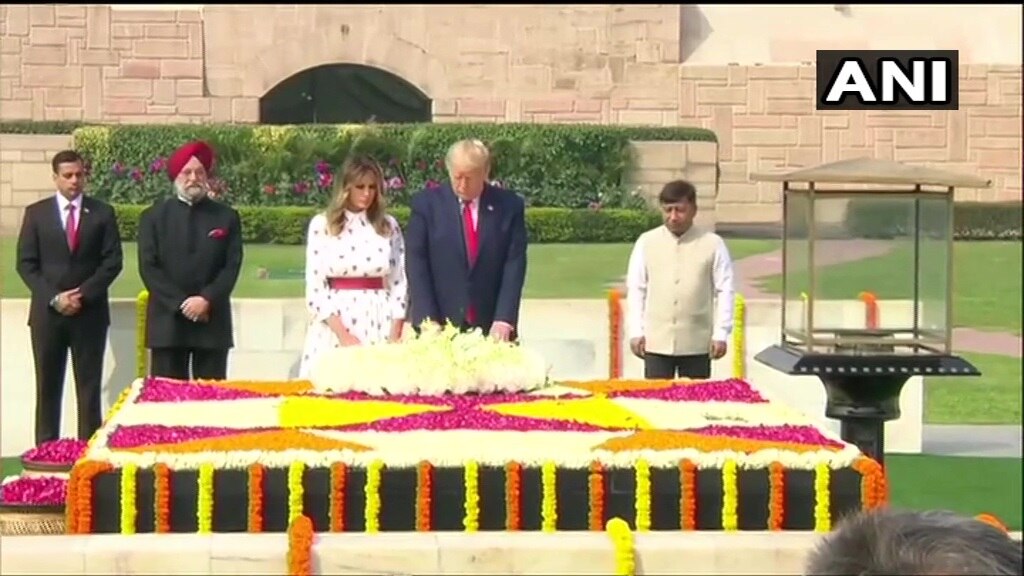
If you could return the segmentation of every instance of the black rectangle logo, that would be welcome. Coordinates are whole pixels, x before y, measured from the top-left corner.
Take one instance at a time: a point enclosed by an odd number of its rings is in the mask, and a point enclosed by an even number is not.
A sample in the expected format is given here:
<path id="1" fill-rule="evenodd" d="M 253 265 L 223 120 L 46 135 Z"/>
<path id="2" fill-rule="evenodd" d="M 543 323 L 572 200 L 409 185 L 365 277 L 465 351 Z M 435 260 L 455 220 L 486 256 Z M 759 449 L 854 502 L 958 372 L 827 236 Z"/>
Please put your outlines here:
<path id="1" fill-rule="evenodd" d="M 958 110 L 959 70 L 958 50 L 862 50 L 856 51 L 818 50 L 816 65 L 817 110 Z"/>

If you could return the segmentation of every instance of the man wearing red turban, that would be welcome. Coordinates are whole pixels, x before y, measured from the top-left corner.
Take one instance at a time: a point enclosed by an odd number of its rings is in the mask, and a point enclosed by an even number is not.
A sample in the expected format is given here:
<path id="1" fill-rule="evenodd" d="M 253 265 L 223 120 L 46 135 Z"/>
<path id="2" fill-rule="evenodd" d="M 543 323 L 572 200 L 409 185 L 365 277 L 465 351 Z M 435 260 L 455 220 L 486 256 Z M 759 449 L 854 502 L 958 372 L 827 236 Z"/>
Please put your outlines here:
<path id="1" fill-rule="evenodd" d="M 234 344 L 230 297 L 240 272 L 243 256 L 240 219 L 237 211 L 222 203 L 209 198 L 209 177 L 215 166 L 215 153 L 206 142 L 192 141 L 178 148 L 169 158 L 166 168 L 176 194 L 145 209 L 139 220 L 138 253 L 140 274 L 149 294 L 146 328 L 146 345 L 151 351 L 151 375 L 177 379 L 227 379 L 227 355 Z"/>

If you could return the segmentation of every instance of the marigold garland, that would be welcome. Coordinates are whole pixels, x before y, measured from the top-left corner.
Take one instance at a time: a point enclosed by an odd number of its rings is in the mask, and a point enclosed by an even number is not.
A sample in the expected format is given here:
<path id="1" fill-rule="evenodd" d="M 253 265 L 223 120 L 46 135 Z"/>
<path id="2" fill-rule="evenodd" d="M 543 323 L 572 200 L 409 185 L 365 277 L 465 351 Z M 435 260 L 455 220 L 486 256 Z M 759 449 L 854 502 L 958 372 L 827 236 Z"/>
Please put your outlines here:
<path id="1" fill-rule="evenodd" d="M 161 462 L 153 466 L 153 532 L 160 534 L 168 534 L 171 530 L 171 468 Z"/>
<path id="2" fill-rule="evenodd" d="M 345 520 L 344 516 L 346 503 L 345 492 L 347 480 L 347 468 L 345 464 L 339 462 L 332 464 L 330 471 L 330 530 L 333 532 L 343 532 L 345 528 Z"/>
<path id="3" fill-rule="evenodd" d="M 365 487 L 365 522 L 366 532 L 370 533 L 374 533 L 378 532 L 380 528 L 379 521 L 379 515 L 381 507 L 380 494 L 380 487 L 383 464 L 381 460 L 376 460 L 371 463 L 367 469 L 367 477 Z"/>
<path id="4" fill-rule="evenodd" d="M 465 490 L 464 513 L 464 527 L 467 532 L 476 532 L 479 527 L 479 497 L 478 474 L 478 463 L 474 461 L 465 462 L 464 469 L 464 486 Z"/>
<path id="5" fill-rule="evenodd" d="M 773 531 L 781 531 L 783 526 L 785 511 L 785 482 L 784 484 L 785 473 L 783 465 L 779 462 L 772 462 L 769 468 L 769 483 L 770 487 L 769 500 L 768 530 Z"/>
<path id="6" fill-rule="evenodd" d="M 884 470 L 876 460 L 866 457 L 860 457 L 853 464 L 854 469 L 862 475 L 861 482 L 861 493 L 862 507 L 867 510 L 875 509 L 884 505 L 887 500 Z"/>
<path id="7" fill-rule="evenodd" d="M 554 532 L 557 528 L 557 489 L 556 485 L 557 477 L 557 468 L 554 462 L 546 461 L 542 467 L 542 531 L 547 532 Z"/>
<path id="8" fill-rule="evenodd" d="M 197 532 L 201 534 L 207 534 L 212 533 L 212 523 L 214 500 L 214 489 L 213 482 L 215 469 L 212 463 L 204 463 L 199 466 L 198 477 L 197 520 L 198 531 Z"/>
<path id="9" fill-rule="evenodd" d="M 593 461 L 590 466 L 590 472 L 588 480 L 589 510 L 589 529 L 593 531 L 599 531 L 603 529 L 604 525 L 604 507 L 605 503 L 604 484 L 604 472 L 602 464 L 597 461 Z"/>
<path id="10" fill-rule="evenodd" d="M 622 377 L 623 359 L 621 292 L 617 289 L 610 289 L 608 293 L 609 337 L 609 380 L 615 380 Z"/>
<path id="11" fill-rule="evenodd" d="M 521 529 L 521 496 L 522 466 L 517 462 L 508 462 L 505 467 L 505 492 L 506 530 L 511 531 L 517 531 Z"/>
<path id="12" fill-rule="evenodd" d="M 288 547 L 287 560 L 289 576 L 312 576 L 312 549 L 315 535 L 313 523 L 310 518 L 301 514 L 290 522 L 288 530 Z"/>
<path id="13" fill-rule="evenodd" d="M 645 460 L 641 459 L 635 463 L 635 500 L 636 528 L 638 532 L 645 532 L 650 530 L 651 524 L 651 484 L 649 463 Z"/>
<path id="14" fill-rule="evenodd" d="M 697 501 L 696 494 L 697 488 L 696 471 L 696 467 L 695 463 L 688 459 L 680 462 L 679 468 L 680 470 L 680 525 L 682 530 L 696 530 L 696 513 Z"/>
<path id="15" fill-rule="evenodd" d="M 615 573 L 619 576 L 634 576 L 636 566 L 634 538 L 628 524 L 620 518 L 616 517 L 608 522 L 605 529 L 611 540 L 614 547 L 616 568 Z"/>
<path id="16" fill-rule="evenodd" d="M 738 507 L 737 464 L 735 460 L 730 459 L 725 461 L 722 470 L 723 496 L 722 513 L 722 522 L 723 530 L 728 531 L 734 531 L 738 529 L 738 522 L 737 511 Z"/>
<path id="17" fill-rule="evenodd" d="M 136 303 L 136 376 L 139 378 L 145 378 L 148 374 L 148 363 L 149 359 L 146 344 L 147 310 L 149 298 L 149 292 L 144 289 L 137 294 Z"/>
<path id="18" fill-rule="evenodd" d="M 263 531 L 264 518 L 264 504 L 263 500 L 264 492 L 265 470 L 262 464 L 252 464 L 247 468 L 248 481 L 247 485 L 248 491 L 248 502 L 247 525 L 249 533 L 257 533 Z"/>
<path id="19" fill-rule="evenodd" d="M 120 532 L 123 534 L 134 534 L 136 530 L 137 506 L 137 465 L 130 463 L 121 468 L 120 481 Z"/>
<path id="20" fill-rule="evenodd" d="M 432 483 L 433 469 L 430 462 L 423 461 L 418 464 L 417 471 L 416 506 L 416 530 L 427 532 L 431 530 L 432 522 L 431 514 L 432 494 Z"/>
<path id="21" fill-rule="evenodd" d="M 814 530 L 817 532 L 827 532 L 831 530 L 830 495 L 830 485 L 831 471 L 829 467 L 826 463 L 821 463 L 815 466 L 814 489 L 814 499 L 815 497 L 814 516 L 815 523 Z"/>
<path id="22" fill-rule="evenodd" d="M 879 328 L 880 317 L 877 296 L 871 292 L 865 291 L 858 295 L 859 299 L 865 304 L 865 327 L 868 329 L 875 329 Z"/>
<path id="23" fill-rule="evenodd" d="M 732 335 L 732 353 L 733 351 L 732 374 L 733 378 L 742 379 L 746 378 L 746 369 L 745 346 L 746 342 L 745 331 L 745 315 L 746 311 L 745 300 L 741 294 L 736 294 L 734 302 L 734 327 Z"/>
<path id="24" fill-rule="evenodd" d="M 83 534 L 92 532 L 92 520 L 93 516 L 92 503 L 92 482 L 97 475 L 110 471 L 114 467 L 108 462 L 81 460 L 74 465 L 70 475 L 69 488 L 69 498 L 67 502 L 68 532 L 74 534 Z M 74 499 L 70 498 L 72 489 L 74 493 Z"/>
<path id="25" fill-rule="evenodd" d="M 304 489 L 303 480 L 305 468 L 305 464 L 301 461 L 294 461 L 289 465 L 287 482 L 288 490 L 288 519 L 290 523 L 303 514 L 304 498 Z"/>

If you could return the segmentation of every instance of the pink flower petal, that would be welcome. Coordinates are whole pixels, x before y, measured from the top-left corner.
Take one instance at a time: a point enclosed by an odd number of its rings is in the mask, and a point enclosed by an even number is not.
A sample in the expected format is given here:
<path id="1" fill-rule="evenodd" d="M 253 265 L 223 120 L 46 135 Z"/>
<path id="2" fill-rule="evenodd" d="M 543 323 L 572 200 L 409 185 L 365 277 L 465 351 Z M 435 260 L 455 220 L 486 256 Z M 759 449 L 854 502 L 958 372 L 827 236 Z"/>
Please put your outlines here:
<path id="1" fill-rule="evenodd" d="M 68 481 L 64 478 L 49 476 L 24 476 L 0 486 L 0 503 L 11 505 L 53 506 L 60 506 L 66 503 Z"/>
<path id="2" fill-rule="evenodd" d="M 634 391 L 624 390 L 612 392 L 608 397 L 617 397 L 651 399 L 681 402 L 729 402 L 762 403 L 768 402 L 745 381 L 734 379 L 720 381 L 710 381 L 698 383 L 682 383 L 667 388 L 639 390 Z"/>
<path id="3" fill-rule="evenodd" d="M 57 465 L 71 465 L 81 457 L 87 446 L 87 441 L 65 438 L 44 443 L 25 452 L 22 458 L 26 461 Z"/>
<path id="4" fill-rule="evenodd" d="M 815 427 L 806 425 L 749 426 L 734 426 L 712 425 L 702 428 L 687 430 L 688 432 L 712 436 L 723 436 L 743 439 L 804 444 L 838 448 L 842 448 L 844 445 L 825 436 Z"/>
<path id="5" fill-rule="evenodd" d="M 112 449 L 125 449 L 158 444 L 167 444 L 180 443 L 198 439 L 213 438 L 236 434 L 240 434 L 264 430 L 259 428 L 243 429 L 218 427 L 196 426 L 133 425 L 132 425 L 130 426 L 118 426 L 107 440 L 107 446 Z"/>

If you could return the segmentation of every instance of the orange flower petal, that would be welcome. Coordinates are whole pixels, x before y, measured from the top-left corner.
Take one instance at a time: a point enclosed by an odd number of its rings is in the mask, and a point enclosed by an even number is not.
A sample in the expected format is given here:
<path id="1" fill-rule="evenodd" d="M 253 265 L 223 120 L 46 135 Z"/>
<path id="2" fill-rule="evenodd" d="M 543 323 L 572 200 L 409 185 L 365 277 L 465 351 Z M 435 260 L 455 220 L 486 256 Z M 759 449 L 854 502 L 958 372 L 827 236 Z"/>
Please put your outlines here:
<path id="1" fill-rule="evenodd" d="M 572 381 L 560 382 L 559 385 L 584 391 L 594 394 L 608 394 L 613 392 L 628 391 L 654 390 L 668 388 L 673 386 L 690 382 L 686 380 L 675 381 L 667 380 L 609 380 L 605 381 L 599 380 L 594 381 Z"/>
<path id="2" fill-rule="evenodd" d="M 825 450 L 836 452 L 835 448 L 817 445 L 809 445 L 792 443 L 742 439 L 725 436 L 708 436 L 686 432 L 650 430 L 642 430 L 628 436 L 609 439 L 593 448 L 595 450 L 604 450 L 615 452 L 646 450 L 666 451 L 671 450 L 696 449 L 707 452 L 728 451 L 752 453 L 764 450 L 781 450 L 801 453 Z"/>
<path id="3" fill-rule="evenodd" d="M 195 453 L 207 451 L 220 452 L 247 451 L 263 451 L 274 452 L 290 450 L 303 450 L 320 451 L 333 450 L 368 451 L 372 449 L 356 443 L 333 439 L 293 429 L 284 429 L 253 432 L 243 432 L 233 435 L 187 441 L 175 444 L 153 444 L 124 449 L 124 451 L 143 453 L 147 452 L 186 453 Z"/>

